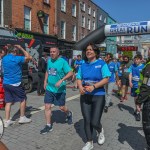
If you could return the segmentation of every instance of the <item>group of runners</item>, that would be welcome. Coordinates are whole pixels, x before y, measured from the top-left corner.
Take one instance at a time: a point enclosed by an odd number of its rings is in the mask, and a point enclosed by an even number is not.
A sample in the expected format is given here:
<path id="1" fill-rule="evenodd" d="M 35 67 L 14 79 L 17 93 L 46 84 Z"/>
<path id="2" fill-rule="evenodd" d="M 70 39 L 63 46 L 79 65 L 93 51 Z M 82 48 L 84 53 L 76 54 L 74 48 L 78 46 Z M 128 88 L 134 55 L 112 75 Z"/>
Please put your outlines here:
<path id="1" fill-rule="evenodd" d="M 107 54 L 103 61 L 99 56 L 99 50 L 93 43 L 89 43 L 84 51 L 85 51 L 85 57 L 81 64 L 81 56 L 78 56 L 80 61 L 76 61 L 75 68 L 77 68 L 76 75 L 76 87 L 78 88 L 81 95 L 80 100 L 81 111 L 83 116 L 84 122 L 84 128 L 87 140 L 85 145 L 81 150 L 89 150 L 93 149 L 93 132 L 94 128 L 97 132 L 98 138 L 98 144 L 102 145 L 105 141 L 104 130 L 101 123 L 102 112 L 108 112 L 108 108 L 112 105 L 111 95 L 114 87 L 116 83 L 118 87 L 118 94 L 120 98 L 120 102 L 124 102 L 128 99 L 127 94 L 129 85 L 131 88 L 131 95 L 136 99 L 137 96 L 136 91 L 138 88 L 138 82 L 140 78 L 140 72 L 144 66 L 142 63 L 142 56 L 137 54 L 131 62 L 128 56 L 124 56 L 120 57 L 118 62 L 114 62 L 112 53 L 107 53 Z M 46 124 L 42 130 L 41 128 L 40 134 L 45 134 L 53 130 L 53 124 L 51 119 L 52 113 L 52 104 L 59 106 L 60 110 L 64 112 L 66 116 L 65 122 L 69 124 L 73 124 L 73 112 L 65 106 L 66 98 L 66 80 L 73 76 L 73 72 L 71 68 L 66 60 L 59 56 L 59 49 L 56 47 L 51 47 L 50 50 L 50 57 L 47 62 L 47 67 L 45 75 L 44 84 L 45 93 L 44 97 L 45 111 Z M 26 117 L 25 118 L 26 95 L 24 90 L 21 84 L 21 65 L 25 62 L 27 62 L 33 58 L 21 47 L 17 45 L 10 49 L 7 55 L 3 57 L 2 63 L 4 71 L 3 82 L 5 93 L 5 104 L 6 102 L 5 111 L 6 117 L 4 122 L 6 128 L 13 123 L 10 116 L 11 105 L 16 102 L 20 102 L 20 116 L 19 123 L 28 123 L 32 120 Z M 135 103 L 135 112 L 136 120 L 139 121 L 140 119 L 140 114 L 141 106 Z M 16 48 L 22 51 L 25 56 L 16 56 L 17 54 Z"/>

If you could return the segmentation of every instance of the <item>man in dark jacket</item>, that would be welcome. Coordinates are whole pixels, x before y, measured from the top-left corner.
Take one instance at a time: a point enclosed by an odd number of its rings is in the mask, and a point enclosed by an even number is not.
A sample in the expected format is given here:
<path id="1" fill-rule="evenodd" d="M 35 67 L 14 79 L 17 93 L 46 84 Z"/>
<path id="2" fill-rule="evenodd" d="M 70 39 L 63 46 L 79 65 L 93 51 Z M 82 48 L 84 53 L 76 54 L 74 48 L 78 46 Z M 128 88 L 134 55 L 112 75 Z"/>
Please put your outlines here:
<path id="1" fill-rule="evenodd" d="M 42 54 L 42 56 L 39 60 L 38 65 L 38 83 L 37 92 L 38 96 L 43 95 L 44 95 L 45 92 L 44 87 L 44 81 L 45 75 L 47 64 L 47 55 L 44 51 Z"/>
<path id="2" fill-rule="evenodd" d="M 148 54 L 149 56 L 149 60 L 146 64 L 144 68 L 141 73 L 140 78 L 139 85 L 139 89 L 136 91 L 138 95 L 138 97 L 136 101 L 136 104 L 140 106 L 138 108 L 140 112 L 141 107 L 140 107 L 143 102 L 142 118 L 143 129 L 144 131 L 145 137 L 147 142 L 148 150 L 150 150 L 150 48 Z"/>

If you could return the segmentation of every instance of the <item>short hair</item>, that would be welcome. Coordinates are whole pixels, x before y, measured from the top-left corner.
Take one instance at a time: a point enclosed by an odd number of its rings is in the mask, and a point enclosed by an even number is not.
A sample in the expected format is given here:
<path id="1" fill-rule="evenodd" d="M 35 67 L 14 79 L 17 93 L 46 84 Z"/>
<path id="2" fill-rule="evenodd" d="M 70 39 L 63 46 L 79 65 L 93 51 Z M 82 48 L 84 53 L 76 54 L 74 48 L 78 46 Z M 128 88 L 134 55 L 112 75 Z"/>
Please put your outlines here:
<path id="1" fill-rule="evenodd" d="M 138 54 L 134 56 L 134 59 L 137 59 L 135 58 L 142 60 L 142 55 L 140 54 Z"/>
<path id="2" fill-rule="evenodd" d="M 17 48 L 12 45 L 9 47 L 8 46 L 8 51 L 6 52 L 10 53 L 14 53 L 18 51 L 18 48 Z"/>
<path id="3" fill-rule="evenodd" d="M 81 57 L 80 53 L 78 56 L 77 54 L 77 57 Z"/>
<path id="4" fill-rule="evenodd" d="M 109 55 L 112 60 L 113 58 L 113 54 L 111 53 L 107 53 L 106 56 L 108 56 Z"/>
<path id="5" fill-rule="evenodd" d="M 55 48 L 59 50 L 60 49 L 56 46 L 52 46 L 51 48 L 50 46 L 50 49 Z"/>

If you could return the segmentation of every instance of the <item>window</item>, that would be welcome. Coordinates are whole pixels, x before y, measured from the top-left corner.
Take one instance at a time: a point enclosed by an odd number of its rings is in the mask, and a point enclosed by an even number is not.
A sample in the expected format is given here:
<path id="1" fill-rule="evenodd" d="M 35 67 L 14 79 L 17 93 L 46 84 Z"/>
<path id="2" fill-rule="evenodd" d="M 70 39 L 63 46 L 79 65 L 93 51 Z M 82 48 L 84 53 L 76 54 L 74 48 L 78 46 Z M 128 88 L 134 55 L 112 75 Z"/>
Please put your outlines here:
<path id="1" fill-rule="evenodd" d="M 93 17 L 97 16 L 96 15 L 96 13 L 94 9 L 93 11 Z"/>
<path id="2" fill-rule="evenodd" d="M 73 25 L 72 30 L 72 41 L 76 41 L 76 27 L 77 26 Z"/>
<path id="3" fill-rule="evenodd" d="M 24 29 L 27 30 L 31 30 L 31 9 L 28 7 L 24 6 Z"/>
<path id="4" fill-rule="evenodd" d="M 90 16 L 91 12 L 91 7 L 89 5 L 88 9 L 88 13 Z"/>
<path id="5" fill-rule="evenodd" d="M 81 38 L 82 40 L 85 36 L 84 33 L 82 33 Z"/>
<path id="6" fill-rule="evenodd" d="M 82 16 L 82 25 L 80 26 L 85 27 L 85 18 L 86 17 Z"/>
<path id="7" fill-rule="evenodd" d="M 43 20 L 43 33 L 48 34 L 49 34 L 49 15 L 45 14 Z"/>
<path id="8" fill-rule="evenodd" d="M 91 20 L 89 18 L 87 23 L 88 27 L 89 31 L 91 27 Z"/>
<path id="9" fill-rule="evenodd" d="M 60 37 L 63 39 L 67 38 L 66 37 L 66 22 L 62 21 L 61 22 L 61 31 L 60 35 L 61 33 Z"/>
<path id="10" fill-rule="evenodd" d="M 0 0 L 0 26 L 3 26 L 3 0 Z"/>
<path id="11" fill-rule="evenodd" d="M 44 4 L 45 3 L 49 4 L 49 0 L 44 0 Z"/>
<path id="12" fill-rule="evenodd" d="M 101 22 L 102 18 L 102 15 L 100 15 L 99 19 Z"/>
<path id="13" fill-rule="evenodd" d="M 72 16 L 76 17 L 76 4 L 72 4 Z"/>
<path id="14" fill-rule="evenodd" d="M 61 11 L 66 12 L 66 0 L 61 0 Z"/>
<path id="15" fill-rule="evenodd" d="M 92 30 L 95 30 L 95 21 L 93 21 L 92 24 Z"/>
<path id="16" fill-rule="evenodd" d="M 84 11 L 85 11 L 85 3 L 83 1 L 80 6 L 81 6 L 81 10 Z"/>
<path id="17" fill-rule="evenodd" d="M 104 20 L 104 23 L 106 23 L 106 17 Z"/>

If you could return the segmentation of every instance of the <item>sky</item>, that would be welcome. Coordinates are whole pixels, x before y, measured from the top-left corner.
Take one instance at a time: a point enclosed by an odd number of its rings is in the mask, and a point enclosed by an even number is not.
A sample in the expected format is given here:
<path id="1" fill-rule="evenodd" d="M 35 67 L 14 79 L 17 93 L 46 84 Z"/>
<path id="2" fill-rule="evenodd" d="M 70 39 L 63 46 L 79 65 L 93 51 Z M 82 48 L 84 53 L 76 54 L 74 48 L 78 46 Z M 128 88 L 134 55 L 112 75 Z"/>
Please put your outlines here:
<path id="1" fill-rule="evenodd" d="M 140 22 L 138 21 L 150 21 L 150 0 L 93 0 L 93 2 L 97 4 L 99 6 L 105 11 L 114 19 L 119 23 Z"/>

